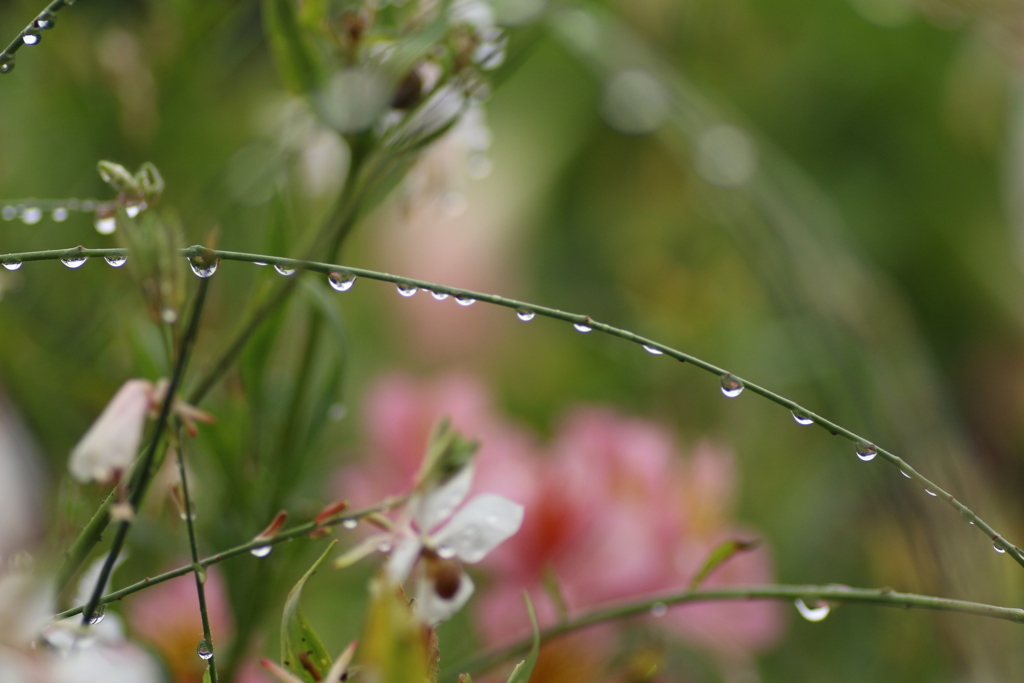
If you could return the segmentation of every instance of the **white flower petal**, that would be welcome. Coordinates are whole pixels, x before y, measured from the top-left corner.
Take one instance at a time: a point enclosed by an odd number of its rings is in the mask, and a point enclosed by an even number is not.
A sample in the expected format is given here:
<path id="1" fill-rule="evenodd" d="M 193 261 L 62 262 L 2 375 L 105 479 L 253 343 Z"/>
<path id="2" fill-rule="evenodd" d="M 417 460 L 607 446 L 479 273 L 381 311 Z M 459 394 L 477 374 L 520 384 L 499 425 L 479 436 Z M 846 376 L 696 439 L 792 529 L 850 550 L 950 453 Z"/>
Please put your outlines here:
<path id="1" fill-rule="evenodd" d="M 422 546 L 418 538 L 405 538 L 397 542 L 385 567 L 386 572 L 391 580 L 397 583 L 401 583 L 405 581 L 419 556 Z"/>
<path id="2" fill-rule="evenodd" d="M 463 562 L 472 563 L 479 562 L 495 547 L 518 531 L 522 523 L 524 511 L 522 506 L 502 496 L 494 494 L 482 494 L 475 497 L 453 517 L 447 525 L 431 538 L 439 546 L 444 546 L 452 550 Z"/>
<path id="3" fill-rule="evenodd" d="M 379 550 L 383 544 L 390 544 L 392 538 L 392 534 L 375 534 L 365 539 L 355 546 L 354 546 L 335 559 L 333 566 L 337 569 L 347 568 L 362 559 Z"/>
<path id="4" fill-rule="evenodd" d="M 410 510 L 422 533 L 428 533 L 441 522 L 450 517 L 457 507 L 461 504 L 468 494 L 472 484 L 474 465 L 470 463 L 454 476 L 436 488 L 410 501 Z"/>
<path id="5" fill-rule="evenodd" d="M 153 386 L 148 380 L 134 379 L 125 382 L 72 451 L 69 461 L 69 469 L 74 478 L 83 484 L 92 481 L 108 482 L 113 478 L 115 471 L 127 469 L 137 457 L 145 420 L 151 402 Z"/>
<path id="6" fill-rule="evenodd" d="M 447 600 L 439 596 L 435 591 L 432 583 L 421 578 L 419 582 L 413 609 L 418 618 L 428 625 L 433 626 L 448 619 L 463 607 L 471 596 L 475 588 L 474 583 L 467 573 L 463 571 L 460 576 L 459 588 L 453 597 Z"/>

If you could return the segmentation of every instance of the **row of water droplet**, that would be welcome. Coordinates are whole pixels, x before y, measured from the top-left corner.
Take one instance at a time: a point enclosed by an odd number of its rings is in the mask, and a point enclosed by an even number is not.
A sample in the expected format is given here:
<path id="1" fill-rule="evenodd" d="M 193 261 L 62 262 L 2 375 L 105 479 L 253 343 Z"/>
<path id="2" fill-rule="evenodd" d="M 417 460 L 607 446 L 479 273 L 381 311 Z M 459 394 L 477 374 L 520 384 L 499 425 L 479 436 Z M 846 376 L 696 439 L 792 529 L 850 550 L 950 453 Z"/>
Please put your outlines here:
<path id="1" fill-rule="evenodd" d="M 26 225 L 34 225 L 40 222 L 48 210 L 52 220 L 59 223 L 66 221 L 72 211 L 95 212 L 94 227 L 99 234 L 108 235 L 115 232 L 117 225 L 111 204 L 102 205 L 94 200 L 69 200 L 53 206 L 54 202 L 45 202 L 54 208 L 48 208 L 43 206 L 23 203 L 17 204 L 7 204 L 0 208 L 0 217 L 7 221 L 19 219 Z M 128 202 L 124 207 L 127 215 L 132 219 L 148 208 L 144 201 Z"/>
<path id="2" fill-rule="evenodd" d="M 86 256 L 76 256 L 59 259 L 65 266 L 72 269 L 80 268 L 90 258 Z M 118 268 L 124 265 L 127 261 L 127 256 L 121 255 L 115 255 L 111 256 L 104 256 L 103 258 L 106 263 L 112 267 Z M 16 259 L 9 259 L 0 263 L 7 271 L 15 271 L 21 268 L 23 262 Z"/>
<path id="3" fill-rule="evenodd" d="M 40 43 L 42 37 L 41 32 L 47 30 L 52 29 L 55 25 L 56 18 L 54 13 L 46 10 L 37 16 L 35 20 L 22 32 L 21 38 L 25 46 L 33 46 Z M 5 54 L 0 57 L 0 74 L 10 73 L 15 68 L 15 54 Z M 64 5 L 72 5 L 75 0 L 65 0 Z"/>

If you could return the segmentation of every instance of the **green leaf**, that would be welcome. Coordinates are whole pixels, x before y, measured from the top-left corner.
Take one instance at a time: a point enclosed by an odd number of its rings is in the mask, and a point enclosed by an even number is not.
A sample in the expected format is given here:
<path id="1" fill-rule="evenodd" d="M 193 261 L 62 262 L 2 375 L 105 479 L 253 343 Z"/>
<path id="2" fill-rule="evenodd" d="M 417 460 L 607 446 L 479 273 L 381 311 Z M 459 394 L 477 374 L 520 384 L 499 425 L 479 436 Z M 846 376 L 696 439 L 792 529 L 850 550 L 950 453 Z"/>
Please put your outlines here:
<path id="1" fill-rule="evenodd" d="M 308 683 L 318 683 L 331 667 L 332 659 L 300 610 L 301 593 L 306 582 L 315 572 L 333 548 L 337 541 L 333 541 L 320 557 L 300 579 L 289 593 L 284 608 L 282 622 L 282 657 L 285 668 Z"/>
<path id="2" fill-rule="evenodd" d="M 528 657 L 517 665 L 511 673 L 508 683 L 528 683 L 538 658 L 540 645 L 540 633 L 536 618 L 535 612 L 528 594 L 524 591 L 523 595 L 530 622 L 533 635 L 533 643 Z"/>
<path id="3" fill-rule="evenodd" d="M 379 576 L 370 583 L 370 604 L 359 648 L 360 660 L 360 680 L 372 680 L 378 683 L 423 683 L 431 677 L 424 635 L 425 626 L 414 617 L 401 588 Z"/>
<path id="4" fill-rule="evenodd" d="M 204 673 L 203 678 L 203 683 L 211 683 L 211 676 L 210 669 L 208 666 Z"/>
<path id="5" fill-rule="evenodd" d="M 718 545 L 708 556 L 701 568 L 690 581 L 689 588 L 696 589 L 715 569 L 738 553 L 749 550 L 757 546 L 759 542 L 755 540 L 749 541 L 731 539 Z"/>
<path id="6" fill-rule="evenodd" d="M 323 69 L 307 34 L 303 31 L 292 0 L 264 0 L 263 5 L 264 24 L 280 73 L 287 87 L 295 93 L 307 93 L 316 90 L 322 81 Z"/>

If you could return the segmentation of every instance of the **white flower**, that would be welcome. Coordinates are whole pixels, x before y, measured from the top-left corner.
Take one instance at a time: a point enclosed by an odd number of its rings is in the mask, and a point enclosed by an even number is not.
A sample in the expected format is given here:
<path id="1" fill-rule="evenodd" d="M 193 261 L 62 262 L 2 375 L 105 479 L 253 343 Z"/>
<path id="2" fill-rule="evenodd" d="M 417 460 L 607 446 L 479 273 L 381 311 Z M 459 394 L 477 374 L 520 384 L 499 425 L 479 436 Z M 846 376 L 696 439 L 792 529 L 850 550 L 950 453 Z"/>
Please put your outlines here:
<path id="1" fill-rule="evenodd" d="M 478 563 L 495 547 L 518 531 L 523 520 L 523 506 L 496 494 L 479 494 L 456 512 L 470 490 L 474 468 L 470 463 L 453 477 L 426 491 L 416 491 L 409 500 L 398 522 L 390 532 L 371 536 L 336 561 L 336 566 L 346 566 L 376 550 L 391 553 L 384 570 L 391 580 L 401 583 L 415 573 L 417 586 L 413 608 L 417 616 L 428 625 L 434 625 L 449 618 L 467 602 L 474 589 L 474 584 L 460 563 Z"/>
<path id="2" fill-rule="evenodd" d="M 81 483 L 96 481 L 103 483 L 109 482 L 131 465 L 137 455 L 142 436 L 145 418 L 150 409 L 153 393 L 153 383 L 143 379 L 133 379 L 125 382 L 72 451 L 69 462 L 69 468 L 73 477 Z"/>
<path id="3" fill-rule="evenodd" d="M 156 385 L 146 379 L 132 379 L 125 382 L 89 429 L 72 450 L 69 460 L 69 469 L 73 477 L 82 484 L 93 481 L 108 483 L 114 480 L 134 462 L 139 450 L 146 416 L 160 407 L 167 390 L 166 380 L 159 381 Z M 196 430 L 195 421 L 210 423 L 214 418 L 175 397 L 173 412 L 181 419 L 189 433 L 194 437 Z"/>

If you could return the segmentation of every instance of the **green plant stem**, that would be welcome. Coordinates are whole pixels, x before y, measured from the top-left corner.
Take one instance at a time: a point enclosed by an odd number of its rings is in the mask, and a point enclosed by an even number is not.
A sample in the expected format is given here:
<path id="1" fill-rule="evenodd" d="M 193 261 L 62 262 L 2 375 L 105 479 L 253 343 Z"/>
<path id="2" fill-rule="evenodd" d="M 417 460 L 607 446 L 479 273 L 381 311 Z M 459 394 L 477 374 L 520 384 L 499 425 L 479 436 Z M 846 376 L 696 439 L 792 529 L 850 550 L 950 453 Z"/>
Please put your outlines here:
<path id="1" fill-rule="evenodd" d="M 149 447 L 144 454 L 131 483 L 128 503 L 133 511 L 138 510 L 152 475 L 152 465 L 158 448 L 162 442 L 162 436 L 168 422 L 178 387 L 180 386 L 191 350 L 198 332 L 199 323 L 210 281 L 204 279 L 200 283 L 187 330 L 183 338 L 176 365 L 164 398 Z M 119 524 L 107 556 L 90 599 L 83 612 L 83 624 L 89 624 L 100 601 L 114 564 L 121 551 L 131 526 L 131 520 L 124 520 Z"/>
<path id="2" fill-rule="evenodd" d="M 372 514 L 384 512 L 405 503 L 406 497 L 396 497 L 372 506 L 353 511 L 341 512 L 336 516 L 320 523 L 309 522 L 284 530 L 272 539 L 256 538 L 193 563 L 143 580 L 116 591 L 106 594 L 100 599 L 99 604 L 107 604 L 154 585 L 195 572 L 196 566 L 204 569 L 229 559 L 249 552 L 255 548 L 274 545 L 307 536 L 312 532 L 342 524 L 347 521 L 356 521 Z M 85 606 L 80 605 L 55 615 L 54 619 L 62 619 L 82 614 Z"/>
<path id="3" fill-rule="evenodd" d="M 12 57 L 25 43 L 24 38 L 27 33 L 34 28 L 35 21 L 45 13 L 55 14 L 60 10 L 71 4 L 65 0 L 53 0 L 25 27 L 0 54 L 0 63 L 7 57 Z"/>
<path id="4" fill-rule="evenodd" d="M 184 509 L 192 562 L 192 568 L 194 573 L 204 639 L 210 650 L 210 656 L 207 663 L 211 683 L 218 683 L 218 678 L 215 659 L 215 652 L 208 613 L 205 592 L 205 570 L 199 564 L 198 545 L 194 528 L 193 509 L 189 491 L 184 460 L 184 450 L 180 423 L 177 427 L 178 446 L 177 453 L 178 467 L 184 502 Z"/>
<path id="5" fill-rule="evenodd" d="M 404 285 L 476 300 L 516 310 L 529 311 L 539 316 L 585 326 L 593 330 L 624 339 L 646 348 L 661 352 L 664 356 L 685 362 L 722 378 L 729 377 L 741 383 L 744 388 L 809 420 L 836 436 L 841 436 L 856 445 L 869 444 L 875 447 L 878 457 L 899 469 L 903 474 L 953 507 L 963 519 L 984 533 L 993 544 L 1024 567 L 1024 551 L 1007 540 L 950 493 L 923 475 L 895 454 L 874 444 L 868 439 L 760 385 L 733 374 L 713 364 L 631 331 L 594 320 L 588 316 L 495 295 L 350 266 L 223 250 L 210 250 L 197 245 L 181 250 L 185 257 L 206 253 L 225 261 L 260 262 L 326 274 L 334 272 L 347 272 L 362 278 Z M 65 258 L 72 256 L 125 256 L 123 249 L 88 249 L 78 247 L 72 249 L 17 253 L 0 256 L 0 264 L 7 260 L 32 261 Z"/>
<path id="6" fill-rule="evenodd" d="M 871 589 L 840 586 L 761 585 L 757 586 L 739 586 L 710 590 L 690 590 L 645 598 L 641 600 L 600 608 L 543 630 L 541 636 L 543 643 L 597 624 L 651 613 L 654 608 L 662 606 L 668 607 L 696 602 L 767 599 L 784 600 L 801 599 L 807 603 L 824 602 L 832 604 L 866 604 L 903 609 L 915 608 L 969 614 L 1020 623 L 1024 623 L 1024 609 L 1004 607 L 951 599 L 896 592 L 889 588 Z M 529 651 L 533 637 L 527 637 L 508 646 L 492 649 L 458 663 L 443 672 L 441 681 L 454 681 L 460 673 L 480 674 L 501 663 Z"/>

